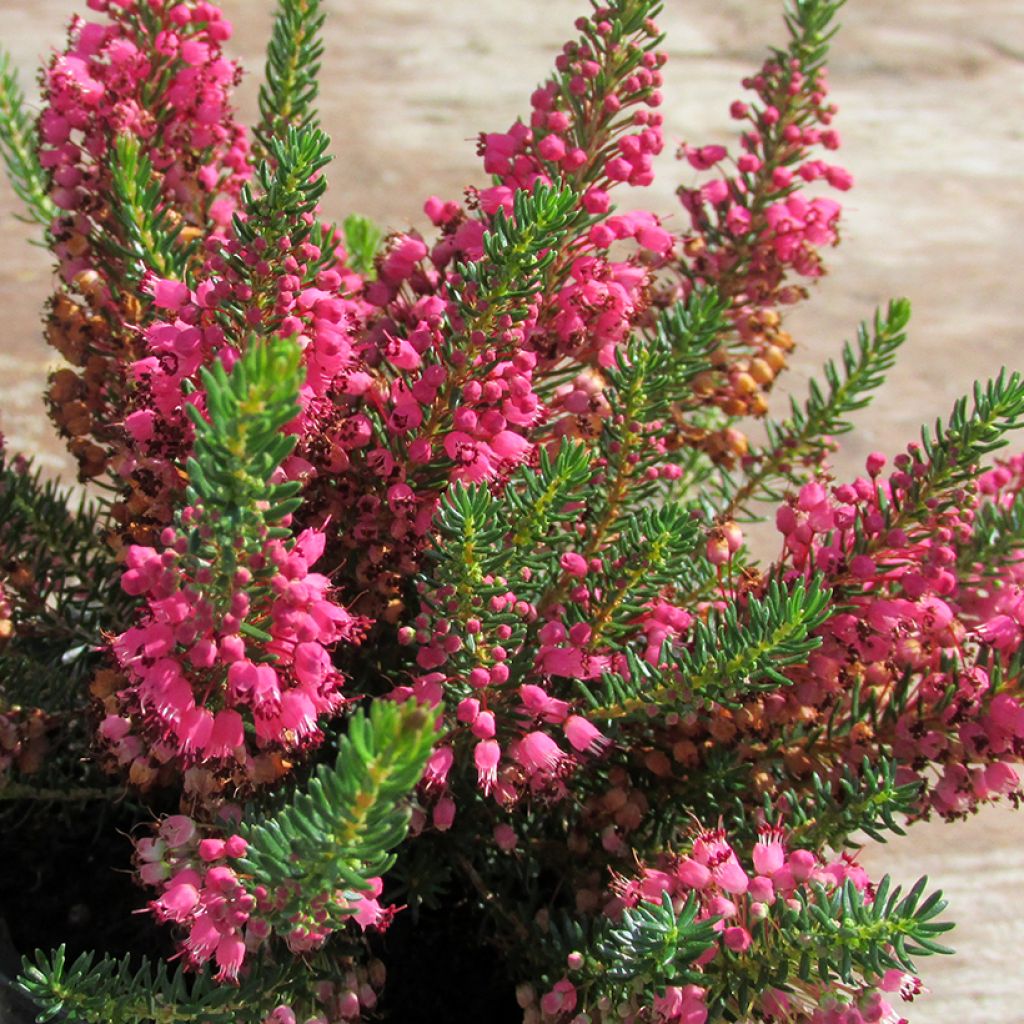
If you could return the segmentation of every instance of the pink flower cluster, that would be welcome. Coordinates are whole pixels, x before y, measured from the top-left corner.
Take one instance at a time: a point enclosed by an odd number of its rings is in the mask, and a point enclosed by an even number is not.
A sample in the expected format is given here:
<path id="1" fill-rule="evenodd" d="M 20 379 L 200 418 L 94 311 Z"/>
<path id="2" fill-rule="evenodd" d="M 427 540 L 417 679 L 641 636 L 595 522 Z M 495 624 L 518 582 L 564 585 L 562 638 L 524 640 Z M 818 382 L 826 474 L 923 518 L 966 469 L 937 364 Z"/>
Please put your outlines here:
<path id="1" fill-rule="evenodd" d="M 226 839 L 202 838 L 193 820 L 183 814 L 164 818 L 155 837 L 137 840 L 135 846 L 138 874 L 144 884 L 161 888 L 161 895 L 149 905 L 158 920 L 172 922 L 188 932 L 181 946 L 190 965 L 197 967 L 213 959 L 218 967 L 217 980 L 236 981 L 247 952 L 259 946 L 267 936 L 253 915 L 257 902 L 230 863 L 246 856 L 247 842 L 235 834 Z"/>
<path id="2" fill-rule="evenodd" d="M 183 485 L 177 468 L 190 454 L 194 434 L 184 406 L 204 401 L 198 370 L 218 359 L 229 371 L 240 353 L 228 341 L 220 318 L 224 305 L 232 301 L 255 313 L 250 286 L 241 284 L 223 257 L 249 258 L 235 238 L 212 240 L 204 278 L 193 291 L 180 282 L 151 278 L 145 284 L 161 317 L 142 330 L 146 351 L 128 367 L 134 386 L 129 412 L 124 416 L 125 438 L 114 466 L 120 476 L 134 486 L 141 481 L 149 500 L 150 514 L 158 521 L 166 521 Z M 286 273 L 275 281 L 276 302 L 274 313 L 281 337 L 297 337 L 303 348 L 308 377 L 300 395 L 303 410 L 289 430 L 297 434 L 298 450 L 284 466 L 290 478 L 305 478 L 316 471 L 339 472 L 349 465 L 346 450 L 367 444 L 370 424 L 363 414 L 344 415 L 345 396 L 357 396 L 371 386 L 370 374 L 356 370 L 350 337 L 359 306 L 335 293 L 344 288 L 342 275 L 336 270 L 310 271 L 310 265 L 322 257 L 316 245 L 302 245 L 298 257 L 289 253 L 281 261 Z M 278 248 L 287 254 L 289 240 L 283 237 Z M 303 283 L 311 272 L 316 278 L 307 286 Z M 329 392 L 338 398 L 328 403 Z"/>
<path id="3" fill-rule="evenodd" d="M 176 468 L 189 454 L 192 430 L 182 410 L 199 367 L 219 358 L 229 366 L 235 355 L 223 332 L 222 312 L 230 305 L 247 324 L 301 338 L 309 370 L 301 417 L 292 427 L 300 443 L 285 471 L 307 482 L 307 523 L 333 519 L 356 560 L 355 576 L 367 606 L 377 611 L 395 602 L 403 580 L 415 570 L 437 504 L 439 467 L 447 467 L 446 480 L 497 480 L 529 457 L 533 445 L 526 435 L 541 422 L 545 411 L 532 383 L 537 364 L 565 357 L 606 365 L 647 307 L 650 272 L 638 260 L 610 261 L 605 252 L 614 241 L 635 238 L 650 260 L 665 262 L 673 248 L 673 237 L 648 212 L 609 216 L 608 188 L 616 182 L 647 183 L 651 158 L 662 146 L 658 103 L 662 55 L 646 51 L 658 30 L 648 22 L 630 40 L 609 41 L 607 19 L 621 13 L 618 3 L 580 21 L 581 40 L 567 45 L 554 78 L 535 94 L 531 127 L 519 125 L 506 137 L 488 137 L 505 155 L 506 183 L 478 194 L 476 217 L 457 204 L 431 199 L 426 208 L 442 234 L 432 249 L 414 233 L 392 237 L 381 257 L 376 281 L 364 283 L 345 266 L 342 248 L 326 254 L 310 243 L 293 246 L 286 234 L 243 246 L 223 216 L 207 224 L 188 215 L 205 232 L 205 261 L 193 293 L 178 282 L 150 280 L 146 286 L 161 319 L 141 325 L 145 348 L 133 350 L 109 376 L 131 382 L 121 417 L 125 438 L 104 438 L 126 490 L 127 535 L 139 537 L 166 524 L 181 484 Z M 479 324 L 463 321 L 451 290 L 460 284 L 454 262 L 481 259 L 483 235 L 498 208 L 510 209 L 514 188 L 564 180 L 586 190 L 584 206 L 597 223 L 560 271 L 565 285 L 518 324 L 503 315 Z M 237 175 L 230 181 L 206 172 L 201 181 L 232 201 L 247 170 L 243 148 L 222 151 L 236 136 L 226 119 L 229 79 L 218 60 L 222 21 L 202 5 L 175 6 L 151 62 L 164 60 L 177 70 L 175 97 L 203 93 L 202 110 L 188 108 L 197 145 L 218 125 L 205 166 L 229 165 Z M 136 26 L 129 10 L 110 7 L 111 25 L 90 27 L 88 37 L 130 35 Z M 559 144 L 594 155 L 591 137 L 605 139 L 609 149 L 593 167 L 552 155 Z M 469 351 L 448 353 L 444 324 L 467 331 Z M 96 150 L 108 151 L 116 131 L 110 118 L 95 122 Z M 154 143 L 154 164 L 174 183 L 173 166 Z M 223 88 L 202 92 L 203 75 Z M 81 188 L 100 191 L 105 182 L 90 179 Z M 267 294 L 255 295 L 250 278 L 258 279 Z M 571 95 L 561 95 L 564 73 Z M 74 92 L 65 105 L 83 100 Z"/>
<path id="4" fill-rule="evenodd" d="M 109 212 L 93 208 L 93 198 L 109 192 L 111 143 L 122 133 L 139 138 L 161 180 L 168 203 L 183 211 L 193 225 L 228 224 L 240 186 L 249 176 L 249 148 L 244 129 L 233 120 L 229 94 L 240 73 L 236 65 L 223 57 L 221 47 L 233 30 L 220 9 L 210 3 L 164 5 L 149 12 L 164 24 L 156 35 L 140 26 L 134 4 L 91 2 L 90 8 L 112 15 L 105 23 L 73 19 L 68 50 L 55 56 L 44 77 L 46 107 L 40 119 L 41 161 L 53 179 L 52 199 L 62 212 L 56 231 L 63 276 L 69 282 L 93 264 L 83 251 L 84 239 L 91 232 L 92 221 Z"/>
<path id="5" fill-rule="evenodd" d="M 644 867 L 636 877 L 617 876 L 602 909 L 603 915 L 617 921 L 624 909 L 671 900 L 678 906 L 695 896 L 698 902 L 697 920 L 713 920 L 718 939 L 693 965 L 709 977 L 708 984 L 670 985 L 646 1007 L 638 997 L 615 1008 L 619 1019 L 629 1022 L 653 1019 L 661 1024 L 703 1024 L 708 1018 L 706 996 L 723 953 L 757 955 L 757 943 L 764 942 L 766 958 L 782 933 L 772 921 L 772 907 L 783 902 L 801 908 L 800 896 L 813 902 L 818 898 L 814 887 L 822 886 L 826 895 L 850 881 L 870 904 L 873 890 L 865 872 L 847 855 L 826 863 L 809 850 L 790 849 L 784 831 L 776 826 L 762 825 L 752 852 L 751 870 L 744 866 L 722 829 L 707 829 L 697 833 L 687 854 L 666 854 L 655 867 Z M 850 988 L 840 999 L 830 986 L 791 979 L 789 991 L 771 988 L 762 995 L 760 1009 L 767 1021 L 806 1020 L 815 1024 L 896 1024 L 897 1016 L 882 993 L 897 991 L 907 1000 L 922 991 L 919 980 L 895 969 Z M 526 1021 L 573 1021 L 578 1002 L 577 987 L 586 983 L 584 958 L 578 954 L 569 954 L 566 975 L 538 1000 L 527 999 Z"/>
<path id="6" fill-rule="evenodd" d="M 662 68 L 667 56 L 649 50 L 645 43 L 658 37 L 658 28 L 648 20 L 630 40 L 611 39 L 611 17 L 631 7 L 630 0 L 619 0 L 605 7 L 596 7 L 592 15 L 575 22 L 581 38 L 566 43 L 556 62 L 556 74 L 531 96 L 532 113 L 529 126 L 519 121 L 505 133 L 482 134 L 479 145 L 485 171 L 502 179 L 502 185 L 491 192 L 504 197 L 517 188 L 532 189 L 537 180 L 550 181 L 560 177 L 595 189 L 584 198 L 590 207 L 608 207 L 603 191 L 619 182 L 644 187 L 653 181 L 652 159 L 663 149 L 662 116 L 654 111 L 661 103 Z M 610 139 L 612 124 L 629 123 L 634 130 Z M 637 107 L 628 122 L 625 112 Z"/>
<path id="7" fill-rule="evenodd" d="M 424 607 L 435 609 L 435 615 L 422 614 L 398 635 L 401 643 L 417 643 L 417 665 L 425 671 L 409 686 L 397 687 L 390 696 L 400 700 L 413 696 L 434 706 L 463 693 L 456 706 L 456 728 L 449 743 L 436 749 L 425 775 L 425 796 L 436 800 L 433 817 L 449 823 L 455 807 L 447 793 L 447 779 L 458 750 L 465 745 L 467 760 L 470 750 L 480 790 L 508 806 L 530 792 L 566 796 L 565 780 L 579 764 L 606 751 L 610 741 L 568 701 L 552 695 L 553 678 L 595 678 L 612 665 L 610 655 L 588 651 L 589 626 L 581 622 L 568 631 L 555 615 L 539 629 L 534 666 L 527 665 L 515 682 L 509 666 L 524 654 L 524 634 L 541 620 L 533 600 L 504 588 L 508 581 L 486 577 L 483 584 L 499 592 L 490 598 L 482 615 L 460 622 L 446 610 L 446 590 L 424 594 Z"/>
<path id="8" fill-rule="evenodd" d="M 369 1019 L 373 1019 L 380 992 L 384 985 L 387 973 L 385 965 L 380 959 L 373 959 L 366 965 L 354 963 L 341 976 L 317 982 L 312 989 L 319 1011 L 312 1016 L 298 1015 L 291 1005 L 285 1004 L 279 1005 L 263 1019 L 262 1024 L 347 1024 L 364 1019 L 363 1014 Z"/>
<path id="9" fill-rule="evenodd" d="M 395 910 L 380 905 L 381 879 L 371 879 L 371 890 L 362 893 L 340 892 L 312 897 L 293 884 L 273 893 L 240 867 L 249 845 L 240 835 L 204 836 L 195 820 L 185 815 L 173 815 L 162 820 L 154 836 L 135 840 L 135 859 L 140 882 L 161 892 L 149 907 L 159 921 L 173 923 L 186 933 L 181 946 L 190 966 L 198 967 L 214 959 L 218 969 L 218 980 L 236 982 L 246 960 L 278 934 L 293 954 L 304 954 L 321 948 L 337 926 L 339 910 L 362 930 L 386 928 Z M 329 1021 L 358 1018 L 359 1008 L 372 1009 L 376 1001 L 374 985 L 365 980 L 348 988 L 356 993 L 355 1005 L 345 991 L 320 987 L 317 998 L 328 1006 L 336 1004 Z"/>
<path id="10" fill-rule="evenodd" d="M 529 794 L 544 794 L 548 799 L 565 797 L 575 769 L 601 758 L 611 746 L 608 738 L 585 714 L 577 700 L 567 699 L 572 680 L 598 680 L 607 672 L 629 672 L 624 645 L 639 648 L 650 665 L 660 664 L 664 643 L 686 643 L 694 614 L 674 604 L 669 593 L 647 603 L 634 620 L 629 636 L 617 637 L 618 647 L 602 640 L 590 622 L 615 590 L 624 565 L 598 556 L 588 559 L 571 550 L 560 557 L 565 599 L 539 610 L 537 592 L 528 577 L 514 589 L 506 578 L 485 576 L 481 582 L 489 594 L 465 620 L 448 587 L 422 592 L 423 612 L 399 633 L 399 642 L 416 646 L 418 667 L 423 671 L 410 686 L 397 687 L 391 695 L 401 700 L 413 696 L 434 706 L 446 699 L 456 704 L 456 724 L 448 743 L 436 750 L 425 779 L 425 796 L 435 801 L 435 826 L 438 813 L 446 820 L 455 812 L 445 785 L 457 755 L 472 759 L 480 791 L 508 807 Z"/>
<path id="11" fill-rule="evenodd" d="M 727 160 L 734 165 L 733 173 L 712 179 L 698 188 L 680 188 L 679 195 L 692 220 L 694 232 L 683 242 L 689 261 L 684 269 L 690 280 L 714 283 L 723 288 L 740 309 L 755 309 L 795 301 L 801 292 L 794 287 L 783 287 L 790 271 L 805 278 L 821 276 L 819 249 L 836 243 L 840 206 L 834 200 L 820 196 L 809 198 L 801 193 L 808 184 L 821 181 L 842 192 L 852 187 L 852 177 L 846 170 L 812 155 L 815 146 L 836 151 L 841 138 L 831 125 L 837 107 L 827 102 L 827 69 L 819 69 L 809 81 L 797 57 L 768 60 L 758 75 L 744 81 L 744 87 L 755 91 L 758 99 L 752 104 L 736 101 L 730 110 L 734 118 L 749 125 L 742 137 L 742 154 L 732 159 L 727 149 L 719 145 L 696 147 L 684 144 L 679 153 L 698 171 L 710 171 Z"/>
<path id="12" fill-rule="evenodd" d="M 558 139 L 577 133 L 579 146 L 587 145 L 586 134 L 617 125 L 606 135 L 613 140 L 621 134 L 618 111 L 636 105 L 635 134 L 619 139 L 620 160 L 632 160 L 636 170 L 614 180 L 641 180 L 649 171 L 649 156 L 661 149 L 660 118 L 648 111 L 656 104 L 662 57 L 642 51 L 655 29 L 646 24 L 636 39 L 611 47 L 604 42 L 604 11 L 580 27 L 594 39 L 568 46 L 563 58 L 579 71 L 584 90 L 573 84 L 574 104 L 560 96 L 555 79 L 535 96 L 536 126 L 517 126 L 506 137 L 488 136 L 494 147 L 484 159 L 501 163 L 509 180 L 476 196 L 473 211 L 432 197 L 425 209 L 442 234 L 432 248 L 416 232 L 392 236 L 379 259 L 377 279 L 363 283 L 340 263 L 311 282 L 304 278 L 301 252 L 276 283 L 275 328 L 309 341 L 310 386 L 297 430 L 301 443 L 287 471 L 307 481 L 309 515 L 314 521 L 333 520 L 356 561 L 354 574 L 367 606 L 377 611 L 397 603 L 402 581 L 416 571 L 443 485 L 451 481 L 499 481 L 531 455 L 529 435 L 545 414 L 532 380 L 539 363 L 566 355 L 607 364 L 645 308 L 649 273 L 633 261 L 609 262 L 601 252 L 617 239 L 633 238 L 662 260 L 672 248 L 672 238 L 649 213 L 611 217 L 565 268 L 566 284 L 549 309 L 528 308 L 524 319 L 514 322 L 506 313 L 468 320 L 454 297 L 462 285 L 455 263 L 482 259 L 482 238 L 497 210 L 511 211 L 513 189 L 562 180 L 579 184 L 591 171 L 538 156 L 533 140 L 551 157 Z M 207 264 L 212 289 L 243 304 L 247 296 L 231 286 L 231 269 L 215 255 Z M 599 220 L 609 212 L 608 180 L 592 181 L 583 204 Z M 276 254 L 235 252 L 230 241 L 227 249 L 250 265 L 280 262 Z M 583 102 L 595 115 L 575 127 L 567 113 Z M 448 330 L 464 333 L 466 344 L 450 352 Z M 588 62 L 595 54 L 603 73 L 596 78 Z"/>
<path id="13" fill-rule="evenodd" d="M 653 182 L 653 158 L 663 150 L 662 116 L 653 110 L 660 105 L 664 54 L 649 49 L 649 40 L 658 38 L 658 28 L 648 20 L 631 40 L 611 40 L 609 17 L 631 6 L 626 0 L 607 7 L 597 7 L 591 17 L 578 19 L 579 40 L 567 42 L 556 62 L 557 75 L 533 93 L 530 124 L 518 122 L 505 133 L 481 134 L 479 147 L 485 170 L 501 179 L 501 183 L 478 194 L 482 209 L 491 215 L 499 206 L 511 210 L 513 191 L 559 180 L 579 188 L 583 207 L 597 222 L 566 258 L 563 287 L 549 295 L 527 340 L 545 366 L 564 356 L 586 364 L 614 365 L 614 351 L 647 308 L 652 276 L 638 258 L 610 261 L 606 252 L 616 241 L 635 240 L 649 265 L 662 266 L 670 259 L 676 241 L 654 214 L 644 211 L 611 216 L 610 190 L 620 183 L 643 187 Z"/>
<path id="14" fill-rule="evenodd" d="M 253 783 L 275 777 L 269 752 L 295 752 L 320 742 L 320 718 L 335 714 L 344 703 L 341 677 L 328 652 L 339 641 L 354 643 L 361 637 L 362 623 L 333 600 L 328 578 L 310 569 L 324 551 L 324 534 L 307 529 L 292 542 L 264 538 L 260 548 L 249 553 L 227 581 L 219 578 L 217 566 L 189 552 L 188 532 L 208 530 L 200 511 L 189 508 L 182 515 L 183 532 L 165 529 L 162 550 L 138 546 L 129 547 L 122 587 L 147 601 L 139 622 L 114 640 L 113 649 L 125 678 L 125 687 L 109 697 L 100 733 L 122 765 L 151 758 L 158 764 L 176 763 L 186 770 L 186 789 L 203 796 L 213 770 Z M 268 638 L 256 645 L 253 631 Z"/>
<path id="15" fill-rule="evenodd" d="M 897 458 L 894 473 L 882 478 L 883 456 L 869 455 L 866 476 L 830 490 L 812 481 L 777 512 L 776 522 L 784 537 L 784 560 L 799 574 L 823 573 L 849 609 L 832 616 L 819 632 L 823 643 L 804 666 L 790 671 L 794 686 L 773 694 L 765 706 L 773 721 L 802 707 L 821 708 L 849 699 L 852 689 L 872 694 L 886 723 L 885 737 L 908 779 L 920 778 L 929 789 L 926 805 L 948 817 L 965 814 L 981 801 L 1020 791 L 1021 780 L 1015 767 L 1024 752 L 1024 702 L 1017 679 L 993 680 L 993 666 L 977 660 L 976 645 L 983 642 L 1003 661 L 1019 647 L 1024 633 L 1020 566 L 1012 562 L 995 576 L 970 562 L 978 501 L 963 493 L 958 501 L 938 503 L 916 493 L 915 482 L 927 476 L 928 467 L 915 447 Z M 981 477 L 980 490 L 1003 504 L 1012 501 L 1021 483 L 1018 460 Z M 842 760 L 855 763 L 871 752 L 878 737 L 855 724 Z M 918 521 L 891 512 L 924 501 L 924 517 Z"/>
<path id="16" fill-rule="evenodd" d="M 777 310 L 800 300 L 807 290 L 798 280 L 810 281 L 823 275 L 822 249 L 837 244 L 841 206 L 831 197 L 810 194 L 814 183 L 821 182 L 843 192 L 853 186 L 852 176 L 844 169 L 818 157 L 815 150 L 835 151 L 841 140 L 832 124 L 837 108 L 827 100 L 827 68 L 805 72 L 799 49 L 793 48 L 768 60 L 758 74 L 742 82 L 757 95 L 753 102 L 736 101 L 731 108 L 733 118 L 746 126 L 741 138 L 741 152 L 734 156 L 723 145 L 681 145 L 679 153 L 696 171 L 718 174 L 698 186 L 677 190 L 693 228 L 682 240 L 682 291 L 709 284 L 728 300 L 737 340 L 717 353 L 716 374 L 697 385 L 704 404 L 717 406 L 731 416 L 763 416 L 768 408 L 766 394 L 785 365 L 794 341 L 782 328 Z M 728 464 L 745 450 L 724 432 L 704 446 L 712 459 Z"/>
<path id="17" fill-rule="evenodd" d="M 60 371 L 63 380 L 52 398 L 51 414 L 79 462 L 82 478 L 96 477 L 108 470 L 112 452 L 122 447 L 118 427 L 129 409 L 129 366 L 138 356 L 137 328 L 147 317 L 144 300 L 117 278 L 135 281 L 145 268 L 128 251 L 97 242 L 107 238 L 123 244 L 112 205 L 112 162 L 118 137 L 128 135 L 139 142 L 142 155 L 150 161 L 162 199 L 161 214 L 180 229 L 180 247 L 222 231 L 230 223 L 242 185 L 252 175 L 246 130 L 235 120 L 229 98 L 241 71 L 223 56 L 222 45 L 233 31 L 219 8 L 210 2 L 149 4 L 95 0 L 88 6 L 108 16 L 102 21 L 72 20 L 68 48 L 54 57 L 43 77 L 45 107 L 40 117 L 40 162 L 50 176 L 52 198 L 59 211 L 50 231 L 62 279 L 48 328 L 49 339 L 80 371 Z M 168 520 L 152 513 L 146 483 L 136 483 L 116 514 L 136 537 Z"/>

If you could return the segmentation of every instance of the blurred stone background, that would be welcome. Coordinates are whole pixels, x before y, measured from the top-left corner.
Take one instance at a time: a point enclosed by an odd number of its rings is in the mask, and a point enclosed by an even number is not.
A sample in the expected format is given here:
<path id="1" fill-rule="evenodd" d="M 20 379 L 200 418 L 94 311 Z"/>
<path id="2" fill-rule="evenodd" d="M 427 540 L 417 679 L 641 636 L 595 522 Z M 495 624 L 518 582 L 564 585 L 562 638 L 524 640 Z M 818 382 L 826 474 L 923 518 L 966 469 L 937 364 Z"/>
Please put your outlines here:
<path id="1" fill-rule="evenodd" d="M 832 59 L 832 86 L 845 145 L 840 158 L 853 172 L 858 186 L 844 198 L 844 245 L 829 256 L 832 273 L 790 323 L 802 351 L 786 386 L 801 394 L 811 370 L 851 337 L 858 321 L 894 294 L 912 298 L 916 314 L 902 360 L 838 459 L 841 476 L 856 473 L 869 450 L 899 451 L 923 422 L 944 414 L 975 378 L 1024 366 L 1024 290 L 1024 1 L 1012 0 L 850 0 Z M 528 97 L 586 4 L 581 0 L 374 0 L 325 0 L 329 12 L 321 108 L 336 154 L 325 212 L 333 218 L 358 211 L 391 228 L 426 224 L 420 206 L 428 194 L 457 198 L 465 185 L 482 181 L 473 141 L 480 130 L 504 130 L 528 105 Z M 865 854 L 871 869 L 910 883 L 924 872 L 948 894 L 959 958 L 921 962 L 931 993 L 903 1011 L 916 1024 L 1024 1024 L 1024 849 L 1024 818 L 998 807 L 960 825 L 920 825 L 906 838 Z M 741 78 L 761 62 L 765 44 L 783 40 L 777 0 L 668 0 L 660 22 L 667 31 L 666 133 L 671 149 L 682 138 L 701 143 L 732 140 L 727 109 Z M 68 473 L 69 463 L 49 431 L 38 400 L 52 355 L 40 338 L 38 314 L 50 286 L 47 254 L 26 244 L 31 230 L 14 220 L 14 196 L 0 183 L 0 425 L 14 448 L 33 454 L 51 471 Z M 62 40 L 62 24 L 84 0 L 0 0 L 0 38 L 30 85 L 40 59 Z M 229 50 L 252 71 L 259 71 L 274 0 L 225 0 L 237 32 Z M 685 223 L 673 198 L 674 187 L 694 174 L 665 153 L 658 186 L 618 198 L 621 207 L 646 206 Z M 249 75 L 239 101 L 249 119 L 255 108 L 256 76 Z"/>

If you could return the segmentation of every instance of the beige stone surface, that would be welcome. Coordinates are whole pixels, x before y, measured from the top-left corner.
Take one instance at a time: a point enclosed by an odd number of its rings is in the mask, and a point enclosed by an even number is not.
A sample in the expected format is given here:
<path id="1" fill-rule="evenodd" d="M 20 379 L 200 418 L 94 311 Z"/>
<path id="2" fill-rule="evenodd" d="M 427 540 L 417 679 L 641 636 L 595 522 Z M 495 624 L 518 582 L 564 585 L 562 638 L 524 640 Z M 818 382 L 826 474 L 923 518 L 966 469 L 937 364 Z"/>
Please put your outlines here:
<path id="1" fill-rule="evenodd" d="M 1024 5 L 1020 0 L 850 0 L 834 53 L 832 82 L 845 141 L 844 160 L 857 176 L 857 189 L 847 197 L 845 242 L 832 260 L 833 274 L 792 322 L 803 348 L 789 385 L 802 392 L 809 370 L 851 336 L 857 322 L 893 294 L 908 295 L 916 306 L 913 333 L 897 371 L 847 443 L 840 467 L 851 472 L 872 448 L 896 451 L 924 421 L 944 412 L 975 378 L 1024 365 L 1021 269 L 1024 265 Z M 584 0 L 347 0 L 325 0 L 330 12 L 322 110 L 337 160 L 331 170 L 330 215 L 362 211 L 392 228 L 422 222 L 421 202 L 431 192 L 450 198 L 480 177 L 472 140 L 478 131 L 504 129 L 525 106 L 530 89 L 542 78 Z M 915 1024 L 1024 1024 L 1024 857 L 1024 818 L 994 808 L 963 826 L 921 825 L 905 839 L 866 855 L 874 872 L 887 870 L 908 883 L 924 872 L 948 892 L 960 958 L 922 963 L 933 993 L 906 1010 Z M 665 108 L 669 139 L 728 140 L 727 107 L 743 74 L 758 62 L 765 41 L 780 39 L 776 0 L 667 0 L 664 17 L 670 55 Z M 24 245 L 29 233 L 12 219 L 12 195 L 0 185 L 0 423 L 16 446 L 37 453 L 54 470 L 66 465 L 38 410 L 37 399 L 50 357 L 38 336 L 37 312 L 48 288 L 47 256 Z M 30 81 L 37 59 L 59 41 L 60 22 L 85 4 L 64 0 L 0 0 L 0 38 Z M 272 0 L 229 0 L 226 4 L 239 29 L 232 51 L 258 70 L 272 10 Z M 626 201 L 672 213 L 672 188 L 691 174 L 666 156 L 659 185 Z M 251 112 L 256 86 L 248 79 L 241 104 Z"/>

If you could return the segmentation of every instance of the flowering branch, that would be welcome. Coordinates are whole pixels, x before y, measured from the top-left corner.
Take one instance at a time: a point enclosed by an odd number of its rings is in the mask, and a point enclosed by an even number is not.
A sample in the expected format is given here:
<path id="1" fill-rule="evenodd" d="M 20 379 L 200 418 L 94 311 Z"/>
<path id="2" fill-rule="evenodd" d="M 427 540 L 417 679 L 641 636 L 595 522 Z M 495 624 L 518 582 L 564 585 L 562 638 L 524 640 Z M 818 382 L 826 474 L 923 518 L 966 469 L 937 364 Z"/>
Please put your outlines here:
<path id="1" fill-rule="evenodd" d="M 84 777 L 82 753 L 133 793 L 132 870 L 194 979 L 154 962 L 38 955 L 22 980 L 43 1014 L 91 1021 L 345 1024 L 375 1015 L 387 971 L 372 951 L 387 948 L 397 975 L 416 970 L 401 950 L 452 949 L 424 983 L 413 974 L 414 1019 L 428 1021 L 430 993 L 462 992 L 475 978 L 436 979 L 479 935 L 495 943 L 527 1024 L 865 1023 L 897 1018 L 887 998 L 921 991 L 911 959 L 943 949 L 942 898 L 872 883 L 854 855 L 861 834 L 880 839 L 932 814 L 955 820 L 1000 797 L 1020 803 L 1024 718 L 1024 456 L 989 461 L 1024 420 L 1024 378 L 1004 371 L 893 461 L 873 452 L 852 482 L 836 483 L 825 460 L 891 367 L 910 318 L 904 299 L 875 314 L 788 413 L 769 418 L 771 393 L 795 345 L 782 316 L 825 271 L 823 251 L 839 242 L 841 206 L 814 183 L 845 193 L 853 178 L 826 156 L 839 148 L 825 62 L 842 0 L 790 0 L 784 41 L 744 83 L 753 99 L 732 104 L 740 148 L 684 144 L 679 155 L 707 178 L 678 190 L 690 224 L 679 233 L 652 211 L 613 209 L 613 188 L 650 185 L 663 140 L 663 64 L 656 0 L 593 0 L 520 121 L 478 139 L 486 181 L 458 202 L 427 198 L 428 229 L 387 233 L 353 215 L 339 229 L 320 221 L 329 145 L 316 114 L 323 3 L 279 0 L 259 102 L 256 158 L 230 104 L 240 70 L 222 54 L 232 30 L 213 1 L 92 0 L 42 74 L 44 108 L 35 131 L 7 63 L 0 64 L 0 146 L 18 194 L 47 230 L 59 273 L 46 336 L 69 363 L 50 377 L 46 403 L 86 479 L 101 478 L 111 498 L 76 508 L 21 460 L 0 456 L 0 792 L 10 819 L 33 798 L 58 797 L 67 818 L 104 786 Z M 760 561 L 736 520 L 773 501 L 779 555 Z M 58 736 L 77 769 L 41 773 Z M 396 942 L 375 940 L 398 917 Z"/>

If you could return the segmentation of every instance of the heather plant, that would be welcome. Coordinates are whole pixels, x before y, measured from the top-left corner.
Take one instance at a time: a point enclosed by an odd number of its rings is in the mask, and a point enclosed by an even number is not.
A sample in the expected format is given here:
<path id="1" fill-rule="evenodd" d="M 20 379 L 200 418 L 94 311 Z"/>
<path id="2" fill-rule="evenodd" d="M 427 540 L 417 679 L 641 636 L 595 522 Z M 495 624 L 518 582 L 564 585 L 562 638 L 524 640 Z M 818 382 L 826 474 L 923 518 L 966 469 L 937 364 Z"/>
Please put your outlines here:
<path id="1" fill-rule="evenodd" d="M 788 0 L 781 38 L 730 109 L 740 132 L 735 148 L 682 142 L 681 231 L 635 205 L 663 145 L 660 5 L 652 0 L 593 0 L 515 125 L 478 136 L 484 176 L 461 200 L 426 199 L 432 232 L 384 231 L 355 214 L 338 227 L 320 216 L 332 148 L 315 114 L 323 16 L 319 0 L 279 0 L 255 129 L 238 124 L 230 97 L 241 71 L 223 53 L 232 27 L 208 0 L 92 0 L 42 74 L 43 111 L 33 118 L 7 64 L 0 65 L 0 148 L 13 186 L 56 261 L 44 332 L 67 363 L 50 377 L 45 406 L 77 462 L 86 497 L 74 499 L 13 452 L 0 456 L 0 792 L 6 822 L 40 802 L 61 803 L 52 826 L 116 803 L 123 850 L 157 939 L 74 955 L 63 946 L 26 957 L 20 983 L 46 1021 L 280 1024 L 521 1016 L 527 1024 L 763 1022 L 767 1024 L 894 1024 L 921 987 L 916 961 L 945 949 L 944 901 L 926 882 L 868 878 L 856 849 L 931 817 L 960 820 L 988 801 L 1021 798 L 1024 461 L 993 457 L 1024 417 L 1024 379 L 1000 371 L 891 461 L 872 453 L 861 477 L 836 481 L 828 460 L 892 365 L 910 322 L 904 299 L 872 315 L 788 410 L 769 405 L 794 344 L 785 316 L 824 272 L 852 177 L 840 164 L 825 62 L 842 0 Z M 758 558 L 743 527 L 765 516 L 777 526 L 776 552 Z"/>

